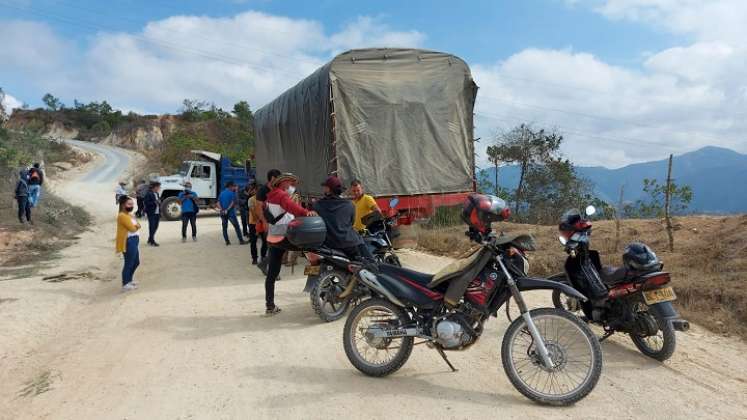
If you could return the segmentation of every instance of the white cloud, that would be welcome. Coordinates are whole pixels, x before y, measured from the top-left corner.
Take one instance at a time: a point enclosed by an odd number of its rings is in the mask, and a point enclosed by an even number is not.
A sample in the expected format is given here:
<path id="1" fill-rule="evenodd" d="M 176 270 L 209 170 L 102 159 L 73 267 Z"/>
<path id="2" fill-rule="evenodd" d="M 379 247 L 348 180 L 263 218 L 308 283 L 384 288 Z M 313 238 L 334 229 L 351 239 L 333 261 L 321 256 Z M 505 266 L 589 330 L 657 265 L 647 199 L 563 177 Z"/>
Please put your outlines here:
<path id="1" fill-rule="evenodd" d="M 17 99 L 6 92 L 3 92 L 2 97 L 2 102 L 0 102 L 0 106 L 1 105 L 6 114 L 11 114 L 14 109 L 23 107 L 23 103 Z"/>
<path id="2" fill-rule="evenodd" d="M 248 100 L 256 109 L 312 72 L 342 49 L 378 46 L 420 45 L 426 36 L 416 31 L 397 32 L 376 18 L 360 17 L 337 33 L 327 34 L 322 24 L 312 20 L 290 18 L 249 11 L 231 17 L 175 16 L 149 23 L 137 33 L 97 33 L 84 49 L 75 50 L 44 23 L 11 21 L 0 24 L 0 39 L 8 39 L 14 48 L 0 51 L 0 62 L 7 62 L 5 71 L 34 72 L 29 82 L 40 83 L 45 89 L 69 101 L 73 98 L 86 101 L 106 99 L 116 107 L 154 112 L 175 111 L 184 98 L 205 99 L 227 108 L 239 100 Z"/>

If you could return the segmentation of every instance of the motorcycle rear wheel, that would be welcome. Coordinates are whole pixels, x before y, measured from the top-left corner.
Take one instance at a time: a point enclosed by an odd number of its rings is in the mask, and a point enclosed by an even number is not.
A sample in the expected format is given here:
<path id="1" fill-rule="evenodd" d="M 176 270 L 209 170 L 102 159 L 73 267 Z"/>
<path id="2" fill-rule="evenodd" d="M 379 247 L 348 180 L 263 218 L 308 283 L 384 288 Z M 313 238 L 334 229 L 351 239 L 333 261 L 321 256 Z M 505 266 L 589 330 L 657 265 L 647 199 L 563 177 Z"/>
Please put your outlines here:
<path id="1" fill-rule="evenodd" d="M 327 322 L 331 322 L 342 318 L 348 310 L 350 305 L 350 297 L 340 300 L 336 297 L 345 290 L 344 289 L 347 284 L 346 278 L 349 274 L 336 270 L 331 270 L 323 273 L 320 277 L 316 285 L 310 292 L 310 299 L 312 308 L 322 321 Z"/>
<path id="2" fill-rule="evenodd" d="M 526 397 L 541 404 L 563 406 L 572 404 L 586 397 L 595 387 L 600 377 L 602 369 L 602 352 L 598 340 L 587 325 L 565 310 L 552 308 L 540 308 L 530 311 L 530 316 L 541 334 L 555 367 L 548 369 L 543 365 L 525 321 L 522 317 L 515 319 L 506 331 L 502 343 L 501 356 L 504 369 L 513 386 Z"/>
<path id="3" fill-rule="evenodd" d="M 403 326 L 408 320 L 407 315 L 398 307 L 392 303 L 383 299 L 374 298 L 365 301 L 351 311 L 346 322 L 343 335 L 344 350 L 350 362 L 356 369 L 369 376 L 380 377 L 389 375 L 400 369 L 410 357 L 413 347 L 414 337 L 380 338 L 372 337 L 370 329 L 378 325 L 395 326 Z M 381 355 L 381 359 L 376 358 Z"/>
<path id="4" fill-rule="evenodd" d="M 631 339 L 640 352 L 646 356 L 662 362 L 670 358 L 674 353 L 676 346 L 676 338 L 675 331 L 670 322 L 660 320 L 654 315 L 652 315 L 656 321 L 659 328 L 656 335 L 650 336 L 643 336 L 633 333 L 629 334 Z M 643 309 L 648 309 L 647 306 Z M 640 305 L 646 305 L 641 303 Z"/>

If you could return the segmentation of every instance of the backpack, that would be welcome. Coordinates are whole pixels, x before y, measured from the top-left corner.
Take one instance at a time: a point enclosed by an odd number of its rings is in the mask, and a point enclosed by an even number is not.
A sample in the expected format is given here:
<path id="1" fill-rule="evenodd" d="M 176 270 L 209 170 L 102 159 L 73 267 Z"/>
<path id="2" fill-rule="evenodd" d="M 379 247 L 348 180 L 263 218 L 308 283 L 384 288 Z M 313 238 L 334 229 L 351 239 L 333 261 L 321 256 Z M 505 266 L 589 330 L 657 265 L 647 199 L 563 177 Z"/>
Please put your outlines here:
<path id="1" fill-rule="evenodd" d="M 263 202 L 263 209 L 262 207 L 263 214 L 266 220 L 270 225 L 274 225 L 284 217 L 287 213 L 288 212 L 284 212 L 277 216 L 275 216 L 271 213 L 267 204 L 267 202 Z"/>

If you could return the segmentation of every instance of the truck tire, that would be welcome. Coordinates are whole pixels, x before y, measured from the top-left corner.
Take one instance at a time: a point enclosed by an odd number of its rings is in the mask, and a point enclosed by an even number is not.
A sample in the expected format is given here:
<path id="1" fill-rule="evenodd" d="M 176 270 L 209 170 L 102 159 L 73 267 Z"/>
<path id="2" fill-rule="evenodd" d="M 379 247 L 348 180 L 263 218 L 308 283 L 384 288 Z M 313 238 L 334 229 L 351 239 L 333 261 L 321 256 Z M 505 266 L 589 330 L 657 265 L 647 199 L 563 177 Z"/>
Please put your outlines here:
<path id="1" fill-rule="evenodd" d="M 181 219 L 181 204 L 177 196 L 171 196 L 162 201 L 161 206 L 161 211 L 162 217 L 166 220 L 173 221 Z"/>

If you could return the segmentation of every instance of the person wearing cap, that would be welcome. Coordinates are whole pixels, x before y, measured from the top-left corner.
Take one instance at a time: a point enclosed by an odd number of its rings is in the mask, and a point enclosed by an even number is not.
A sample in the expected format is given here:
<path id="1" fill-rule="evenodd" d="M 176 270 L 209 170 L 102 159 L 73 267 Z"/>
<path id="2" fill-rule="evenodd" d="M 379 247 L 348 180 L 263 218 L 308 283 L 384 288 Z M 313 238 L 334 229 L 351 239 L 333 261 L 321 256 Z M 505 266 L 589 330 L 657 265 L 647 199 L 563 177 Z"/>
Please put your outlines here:
<path id="1" fill-rule="evenodd" d="M 322 185 L 324 197 L 314 203 L 314 209 L 325 222 L 327 230 L 327 235 L 325 241 L 325 245 L 330 248 L 342 251 L 351 259 L 357 259 L 361 257 L 360 247 L 364 244 L 363 240 L 353 227 L 355 216 L 355 208 L 352 202 L 349 200 L 341 198 L 343 188 L 342 183 L 338 177 L 334 176 L 329 176 Z"/>
<path id="2" fill-rule="evenodd" d="M 230 222 L 234 229 L 241 245 L 247 244 L 246 243 L 243 238 L 236 215 L 236 197 L 237 185 L 232 181 L 226 182 L 226 187 L 219 195 L 217 204 L 222 223 L 222 231 L 223 237 L 227 246 L 231 244 L 228 235 L 228 223 Z"/>
<path id="3" fill-rule="evenodd" d="M 199 210 L 197 203 L 197 194 L 191 190 L 192 186 L 191 182 L 188 181 L 184 183 L 184 190 L 177 195 L 181 205 L 181 212 L 182 224 L 181 228 L 182 242 L 186 242 L 187 238 L 186 234 L 187 230 L 187 225 L 191 224 L 191 233 L 193 242 L 197 240 L 196 217 Z"/>
<path id="4" fill-rule="evenodd" d="M 275 305 L 274 296 L 275 282 L 282 266 L 282 260 L 286 250 L 293 248 L 285 237 L 289 223 L 296 217 L 317 216 L 316 212 L 307 210 L 293 201 L 291 197 L 295 190 L 295 185 L 299 179 L 293 174 L 286 173 L 276 176 L 272 184 L 272 188 L 266 199 L 265 218 L 269 225 L 267 239 L 269 243 L 267 270 L 265 283 L 266 301 L 266 315 L 271 316 L 280 312 L 280 308 Z"/>
<path id="5" fill-rule="evenodd" d="M 126 185 L 128 184 L 124 181 L 120 181 L 115 189 L 115 204 L 119 205 L 119 200 L 121 196 L 126 196 L 127 194 Z"/>
<path id="6" fill-rule="evenodd" d="M 373 197 L 365 192 L 361 181 L 357 179 L 351 182 L 351 189 L 350 189 L 353 199 L 353 203 L 355 207 L 355 218 L 354 227 L 358 232 L 363 230 L 367 227 L 362 223 L 363 218 L 372 213 L 377 211 L 381 212 L 381 211 Z"/>
<path id="7" fill-rule="evenodd" d="M 145 180 L 141 179 L 137 186 L 135 190 L 136 196 L 137 209 L 135 214 L 137 218 L 141 218 L 144 213 L 144 199 L 149 189 L 148 185 Z"/>
<path id="8" fill-rule="evenodd" d="M 157 247 L 160 246 L 155 240 L 155 235 L 160 223 L 160 207 L 161 203 L 160 198 L 160 182 L 156 181 L 152 181 L 150 184 L 149 189 L 144 198 L 145 211 L 148 219 L 149 235 L 147 243 L 151 246 Z"/>

